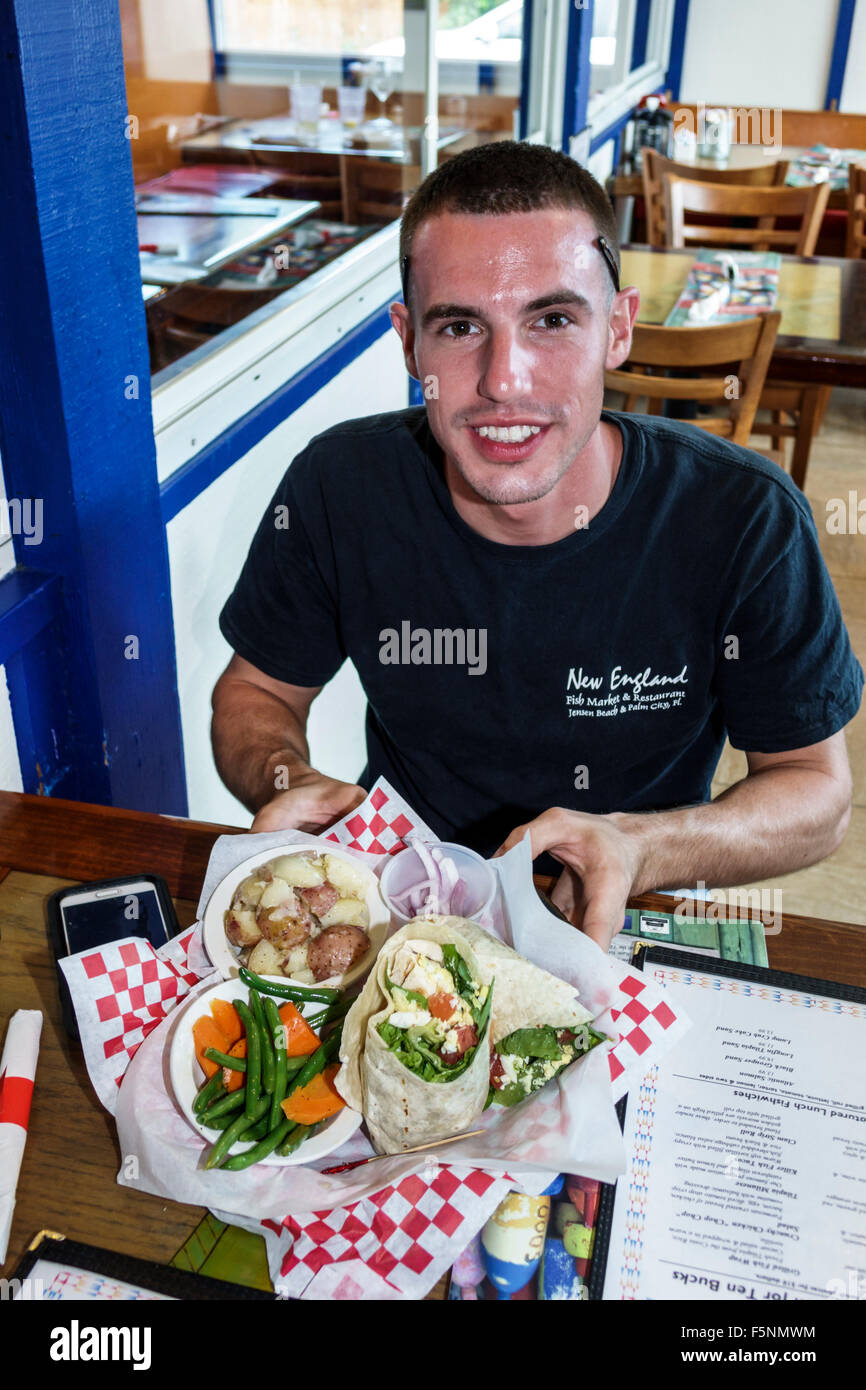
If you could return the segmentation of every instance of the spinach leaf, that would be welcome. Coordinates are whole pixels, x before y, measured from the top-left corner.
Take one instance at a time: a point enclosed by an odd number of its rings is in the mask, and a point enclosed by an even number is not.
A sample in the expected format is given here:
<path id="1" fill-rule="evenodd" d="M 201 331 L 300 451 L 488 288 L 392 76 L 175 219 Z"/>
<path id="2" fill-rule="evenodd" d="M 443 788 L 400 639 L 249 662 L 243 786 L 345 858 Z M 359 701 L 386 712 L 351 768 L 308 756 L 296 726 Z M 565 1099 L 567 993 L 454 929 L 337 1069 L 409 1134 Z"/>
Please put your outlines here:
<path id="1" fill-rule="evenodd" d="M 457 992 L 462 999 L 471 998 L 473 991 L 473 984 L 471 974 L 468 966 L 453 944 L 443 944 L 443 963 L 451 975 Z"/>
<path id="2" fill-rule="evenodd" d="M 511 1107 L 521 1102 L 527 1098 L 527 1094 L 519 1083 L 510 1083 L 498 1090 L 494 1090 L 494 1102 L 507 1107 Z"/>
<path id="3" fill-rule="evenodd" d="M 409 1001 L 414 1001 L 426 1009 L 428 1004 L 428 1000 L 426 996 L 421 993 L 393 983 L 386 973 L 385 978 L 386 989 L 394 996 L 395 991 L 401 993 Z"/>
<path id="4" fill-rule="evenodd" d="M 558 1042 L 553 1028 L 549 1026 L 516 1030 L 499 1041 L 496 1049 L 501 1053 L 520 1056 L 526 1058 L 537 1058 L 549 1061 L 558 1061 L 562 1055 L 562 1048 Z"/>

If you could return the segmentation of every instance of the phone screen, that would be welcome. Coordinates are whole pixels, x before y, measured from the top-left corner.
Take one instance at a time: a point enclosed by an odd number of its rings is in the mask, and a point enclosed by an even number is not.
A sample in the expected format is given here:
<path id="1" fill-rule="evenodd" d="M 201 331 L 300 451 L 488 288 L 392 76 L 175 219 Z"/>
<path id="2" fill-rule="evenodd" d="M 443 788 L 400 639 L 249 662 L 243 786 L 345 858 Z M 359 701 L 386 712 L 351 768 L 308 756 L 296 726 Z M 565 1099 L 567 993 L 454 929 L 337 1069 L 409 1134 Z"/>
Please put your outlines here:
<path id="1" fill-rule="evenodd" d="M 76 901 L 74 897 L 62 902 L 60 907 L 69 954 L 98 947 L 127 936 L 140 936 L 149 939 L 155 947 L 165 944 L 170 938 L 155 889 L 146 885 L 132 883 L 109 895 L 91 896 L 80 895 L 84 899 Z"/>

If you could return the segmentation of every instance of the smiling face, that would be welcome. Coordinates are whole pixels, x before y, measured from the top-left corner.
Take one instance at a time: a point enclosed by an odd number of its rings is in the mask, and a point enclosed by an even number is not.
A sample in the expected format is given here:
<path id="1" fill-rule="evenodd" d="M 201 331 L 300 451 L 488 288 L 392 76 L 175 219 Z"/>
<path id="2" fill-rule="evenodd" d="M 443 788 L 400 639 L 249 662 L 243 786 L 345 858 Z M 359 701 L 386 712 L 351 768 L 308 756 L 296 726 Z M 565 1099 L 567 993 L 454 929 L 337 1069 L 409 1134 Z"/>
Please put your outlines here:
<path id="1" fill-rule="evenodd" d="M 411 257 L 411 316 L 403 305 L 392 305 L 392 321 L 402 337 L 408 370 L 423 383 L 430 426 L 445 455 L 447 469 L 454 469 L 477 497 L 501 507 L 531 502 L 547 496 L 588 448 L 591 455 L 602 408 L 605 367 L 619 366 L 630 350 L 631 326 L 637 306 L 630 290 L 614 296 L 610 272 L 595 242 L 598 233 L 589 214 L 566 208 L 500 215 L 440 213 L 423 221 L 414 236 Z"/>

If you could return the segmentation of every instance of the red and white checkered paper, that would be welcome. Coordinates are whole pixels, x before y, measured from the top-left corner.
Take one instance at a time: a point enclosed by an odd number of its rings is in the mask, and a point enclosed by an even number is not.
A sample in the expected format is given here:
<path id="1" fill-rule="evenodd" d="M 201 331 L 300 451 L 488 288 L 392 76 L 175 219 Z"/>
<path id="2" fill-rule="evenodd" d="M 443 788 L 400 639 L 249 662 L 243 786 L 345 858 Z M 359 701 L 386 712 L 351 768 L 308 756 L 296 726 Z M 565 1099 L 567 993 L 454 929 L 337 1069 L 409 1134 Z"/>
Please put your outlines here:
<path id="1" fill-rule="evenodd" d="M 267 1220 L 262 1223 L 275 1290 L 282 1296 L 330 1299 L 423 1297 L 453 1263 L 457 1255 L 514 1186 L 508 1175 L 495 1176 L 480 1169 L 439 1166 L 434 1162 L 421 1173 L 415 1173 L 365 1199 L 342 1208 L 286 1217 L 281 1225 Z"/>
<path id="2" fill-rule="evenodd" d="M 346 1176 L 347 1195 L 363 1194 L 342 1206 L 304 1211 L 273 1210 L 272 1201 L 256 1212 L 239 1200 L 233 1210 L 218 1210 L 255 1172 L 211 1175 L 213 1198 L 179 1191 L 164 1174 L 178 1170 L 166 1157 L 144 1181 L 133 1182 L 121 1171 L 118 1182 L 144 1186 L 176 1200 L 206 1202 L 221 1218 L 265 1235 L 274 1287 L 286 1295 L 316 1298 L 363 1298 L 423 1297 L 514 1186 L 540 1191 L 550 1178 L 533 1165 L 545 1165 L 545 1145 L 564 1120 L 557 1087 L 550 1087 L 523 1105 L 520 1154 L 509 1175 L 501 1162 L 491 1171 L 457 1161 L 440 1165 L 432 1155 L 416 1155 L 418 1172 L 402 1175 L 376 1192 L 357 1180 L 377 1170 L 361 1168 Z M 195 926 L 157 951 L 141 938 L 130 938 L 62 961 L 79 1024 L 88 1072 L 102 1103 L 114 1114 L 122 1078 L 143 1041 L 212 969 Z M 607 1056 L 615 1101 L 685 1027 L 653 983 L 620 962 L 611 962 L 616 988 L 584 1000 L 609 1034 L 620 1031 L 620 1040 Z M 379 781 L 363 804 L 324 837 L 370 856 L 371 867 L 380 868 L 387 854 L 400 851 L 411 831 L 427 837 L 431 833 L 387 783 Z M 232 866 L 262 846 L 267 854 L 267 836 L 226 836 L 217 842 L 206 876 L 200 909 Z M 267 1170 L 279 1182 L 311 1169 Z M 181 1143 L 200 1149 L 200 1143 L 183 1121 Z M 520 1118 L 515 1111 L 498 1118 L 503 1133 Z M 329 1156 L 328 1164 L 359 1156 L 354 1150 Z M 225 1176 L 233 1179 L 232 1193 L 214 1190 Z M 507 919 L 509 890 L 506 874 L 500 873 Z M 512 943 L 500 911 L 497 929 Z M 282 840 L 313 840 L 290 832 Z M 549 918 L 551 933 L 563 925 Z M 584 945 L 595 946 L 566 927 Z"/>

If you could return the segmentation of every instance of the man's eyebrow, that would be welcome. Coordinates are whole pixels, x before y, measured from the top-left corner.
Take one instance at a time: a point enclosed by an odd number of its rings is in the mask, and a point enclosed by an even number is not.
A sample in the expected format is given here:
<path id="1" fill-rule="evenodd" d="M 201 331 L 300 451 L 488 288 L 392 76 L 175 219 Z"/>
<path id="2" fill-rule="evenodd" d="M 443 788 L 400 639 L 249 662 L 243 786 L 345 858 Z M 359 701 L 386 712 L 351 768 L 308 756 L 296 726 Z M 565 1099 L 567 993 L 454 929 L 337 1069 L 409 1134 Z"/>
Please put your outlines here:
<path id="1" fill-rule="evenodd" d="M 520 312 L 525 313 L 537 312 L 562 305 L 569 305 L 592 312 L 592 306 L 589 300 L 583 295 L 565 288 L 559 288 L 524 305 Z M 485 317 L 484 312 L 476 306 L 462 305 L 454 303 L 442 303 L 431 306 L 422 316 L 422 326 L 426 327 L 439 320 L 455 318 L 481 319 Z"/>

